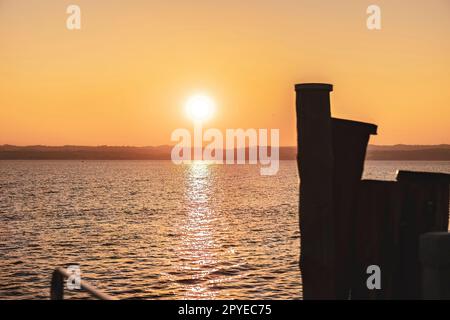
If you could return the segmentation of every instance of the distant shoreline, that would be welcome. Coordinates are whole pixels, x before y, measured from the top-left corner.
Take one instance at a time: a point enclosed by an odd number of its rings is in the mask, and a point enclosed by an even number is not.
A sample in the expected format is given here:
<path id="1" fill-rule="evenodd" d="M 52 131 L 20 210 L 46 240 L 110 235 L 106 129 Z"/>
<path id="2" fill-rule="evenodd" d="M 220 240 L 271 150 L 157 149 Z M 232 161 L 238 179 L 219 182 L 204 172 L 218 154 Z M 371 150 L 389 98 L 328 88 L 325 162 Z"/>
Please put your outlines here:
<path id="1" fill-rule="evenodd" d="M 24 159 L 4 159 L 0 158 L 0 162 L 13 161 L 31 161 L 35 162 L 44 161 L 57 161 L 55 162 L 62 161 L 60 162 L 67 161 L 87 162 L 104 161 L 114 161 L 112 162 L 129 161 L 137 162 L 142 161 L 173 161 L 169 159 L 68 159 L 70 158 L 64 159 Z M 430 162 L 428 163 L 437 162 L 435 163 L 444 162 L 450 162 L 450 160 L 407 160 L 395 159 L 391 160 L 377 159 L 365 159 L 365 161 L 376 162 Z M 278 161 L 296 161 L 296 159 L 281 159 Z M 238 165 L 237 163 L 232 165 Z M 248 161 L 245 163 L 248 164 Z M 225 160 L 224 163 L 225 165 Z"/>
<path id="2" fill-rule="evenodd" d="M 151 147 L 104 146 L 24 146 L 0 145 L 0 160 L 170 160 L 172 147 L 168 145 Z M 366 160 L 403 161 L 450 161 L 450 145 L 443 144 L 441 145 L 399 145 L 387 146 L 369 145 L 366 156 Z M 296 147 L 280 147 L 280 160 L 295 160 L 297 153 Z"/>

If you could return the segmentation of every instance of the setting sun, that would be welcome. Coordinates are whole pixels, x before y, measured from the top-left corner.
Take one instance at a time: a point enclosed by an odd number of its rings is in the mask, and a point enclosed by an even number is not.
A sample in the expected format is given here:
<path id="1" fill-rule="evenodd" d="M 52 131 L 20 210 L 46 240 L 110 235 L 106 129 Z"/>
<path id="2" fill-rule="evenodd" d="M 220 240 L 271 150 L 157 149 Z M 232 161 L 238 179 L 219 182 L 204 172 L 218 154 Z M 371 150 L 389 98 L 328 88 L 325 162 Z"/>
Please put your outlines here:
<path id="1" fill-rule="evenodd" d="M 3 300 L 151 300 L 152 311 L 179 318 L 276 318 L 279 313 L 302 315 L 302 300 L 450 300 L 450 0 L 369 1 L 355 0 L 174 1 L 0 0 L 0 305 Z"/>
<path id="2" fill-rule="evenodd" d="M 187 101 L 185 106 L 187 114 L 192 120 L 197 121 L 204 121 L 210 119 L 214 111 L 215 105 L 213 99 L 206 95 L 200 94 L 196 94 L 198 95 L 191 96 Z"/>

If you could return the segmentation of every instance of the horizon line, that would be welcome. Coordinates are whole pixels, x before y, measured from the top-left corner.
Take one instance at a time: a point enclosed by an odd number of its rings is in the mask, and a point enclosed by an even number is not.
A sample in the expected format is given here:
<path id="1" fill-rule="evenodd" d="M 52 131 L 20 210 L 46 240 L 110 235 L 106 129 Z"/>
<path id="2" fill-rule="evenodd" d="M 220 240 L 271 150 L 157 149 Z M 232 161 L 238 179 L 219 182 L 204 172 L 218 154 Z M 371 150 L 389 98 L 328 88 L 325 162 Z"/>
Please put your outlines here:
<path id="1" fill-rule="evenodd" d="M 5 144 L 0 144 L 0 147 L 24 147 L 22 148 L 31 147 L 107 147 L 140 148 L 146 148 L 169 147 L 173 147 L 177 144 L 146 145 L 141 146 L 137 145 L 110 145 L 106 144 L 98 145 L 93 145 L 71 144 L 57 145 L 35 144 L 28 144 L 24 145 L 3 143 Z M 412 144 L 399 143 L 395 144 L 368 144 L 369 146 L 384 147 L 407 146 L 418 146 L 416 147 L 425 146 L 450 146 L 450 143 L 425 144 Z M 282 145 L 278 148 L 297 148 L 297 145 Z M 271 147 L 271 145 L 267 145 L 267 147 Z M 255 145 L 258 147 L 261 145 Z M 246 146 L 246 148 L 250 146 Z"/>

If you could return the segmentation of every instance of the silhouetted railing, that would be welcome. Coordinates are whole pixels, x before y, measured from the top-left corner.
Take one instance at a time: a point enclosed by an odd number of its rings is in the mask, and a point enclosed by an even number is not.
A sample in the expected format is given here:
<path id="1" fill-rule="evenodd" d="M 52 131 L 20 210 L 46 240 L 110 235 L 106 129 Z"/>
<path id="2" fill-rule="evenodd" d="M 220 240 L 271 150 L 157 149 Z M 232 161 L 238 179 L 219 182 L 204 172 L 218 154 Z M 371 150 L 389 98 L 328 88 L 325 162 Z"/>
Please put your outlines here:
<path id="1" fill-rule="evenodd" d="M 68 272 L 65 268 L 59 267 L 53 271 L 51 282 L 51 287 L 50 296 L 51 300 L 64 300 L 64 291 L 65 279 L 68 279 L 72 274 Z M 85 291 L 95 298 L 102 300 L 119 300 L 114 297 L 102 292 L 96 288 L 92 285 L 85 281 L 81 280 L 80 285 L 81 289 Z"/>

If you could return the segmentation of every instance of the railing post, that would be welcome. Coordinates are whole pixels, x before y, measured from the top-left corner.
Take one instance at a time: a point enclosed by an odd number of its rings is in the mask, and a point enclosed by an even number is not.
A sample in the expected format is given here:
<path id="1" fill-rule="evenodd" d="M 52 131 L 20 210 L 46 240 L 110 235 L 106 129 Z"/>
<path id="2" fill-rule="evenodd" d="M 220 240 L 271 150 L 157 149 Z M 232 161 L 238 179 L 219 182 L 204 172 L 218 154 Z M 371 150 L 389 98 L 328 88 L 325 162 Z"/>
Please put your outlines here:
<path id="1" fill-rule="evenodd" d="M 50 296 L 51 300 L 63 300 L 64 296 L 64 291 L 65 279 L 70 277 L 72 275 L 67 270 L 61 267 L 59 267 L 54 270 L 52 274 L 51 283 Z M 80 283 L 81 289 L 86 291 L 92 296 L 98 299 L 103 300 L 117 300 L 116 298 L 107 294 L 102 292 L 87 282 L 80 279 Z"/>
<path id="2" fill-rule="evenodd" d="M 58 269 L 55 269 L 52 274 L 51 282 L 50 297 L 51 300 L 63 300 L 64 298 L 64 277 L 60 272 Z"/>
<path id="3" fill-rule="evenodd" d="M 446 232 L 434 232 L 423 234 L 420 239 L 420 248 L 419 250 L 422 267 L 422 298 L 428 300 L 450 300 L 450 233 Z"/>

